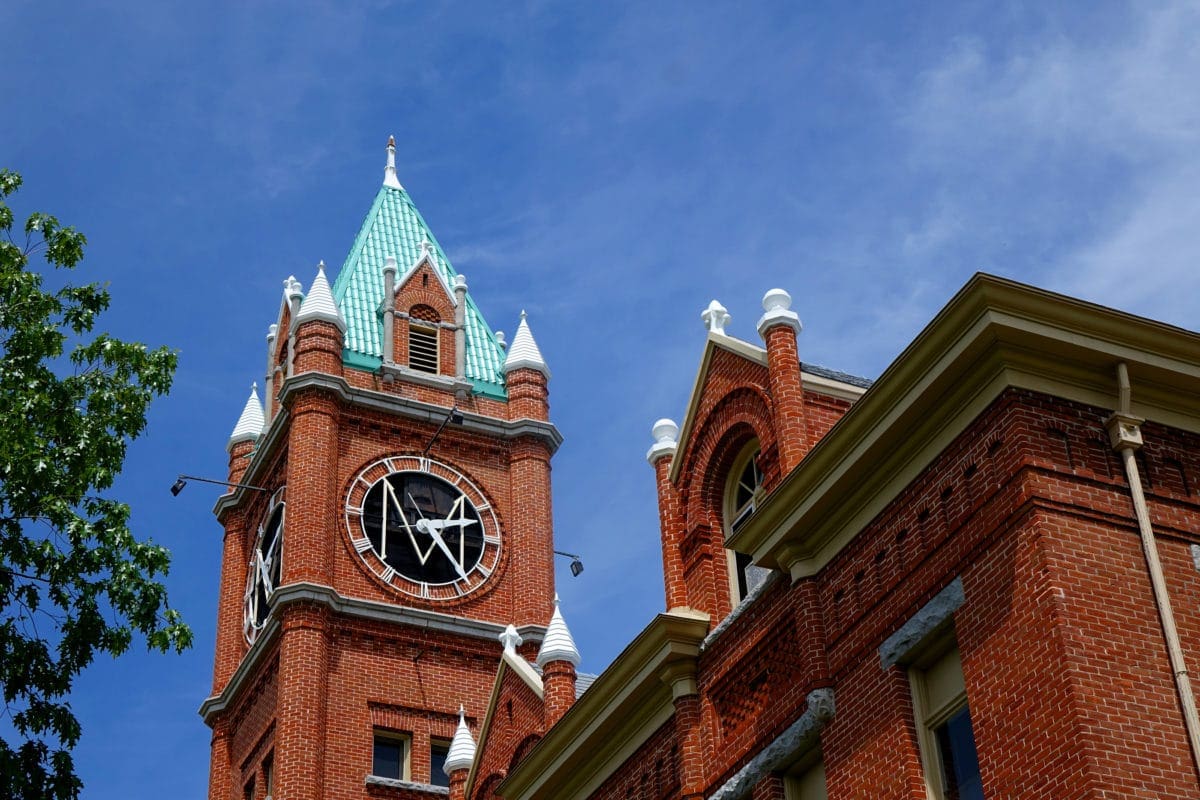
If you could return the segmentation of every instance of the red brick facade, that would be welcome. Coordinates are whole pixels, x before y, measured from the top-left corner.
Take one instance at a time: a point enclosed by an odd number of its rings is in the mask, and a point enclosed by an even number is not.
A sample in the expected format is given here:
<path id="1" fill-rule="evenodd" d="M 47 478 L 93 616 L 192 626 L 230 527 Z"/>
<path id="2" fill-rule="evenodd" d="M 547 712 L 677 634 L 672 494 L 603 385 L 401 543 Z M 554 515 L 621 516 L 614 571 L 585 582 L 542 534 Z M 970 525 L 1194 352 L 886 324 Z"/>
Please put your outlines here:
<path id="1" fill-rule="evenodd" d="M 1143 446 L 1136 458 L 1187 664 L 1200 659 L 1200 468 L 1200 417 L 1192 398 L 1200 388 L 1200 337 L 983 276 L 972 282 L 857 405 L 822 376 L 803 377 L 790 327 L 767 328 L 765 349 L 710 336 L 699 381 L 673 455 L 657 444 L 650 453 L 658 487 L 667 608 L 705 612 L 713 623 L 693 640 L 696 656 L 677 656 L 671 668 L 647 668 L 663 657 L 635 640 L 492 795 L 510 798 L 942 798 L 917 700 L 934 671 L 957 653 L 985 798 L 1195 798 L 1200 786 L 1125 472 L 1105 427 L 1119 401 L 1116 364 L 1129 360 L 1135 400 L 1143 392 Z M 730 534 L 723 501 L 734 459 L 753 439 L 758 441 L 766 502 L 744 530 Z M 723 549 L 741 545 L 771 577 L 734 610 Z M 666 721 L 654 728 L 621 720 L 635 692 L 654 697 Z M 1010 324 L 993 310 L 1012 304 L 1040 325 Z M 1002 363 L 1020 363 L 1031 377 L 994 371 Z M 965 313 L 983 307 L 987 323 L 973 329 Z M 1106 406 L 1084 398 L 1084 373 L 1095 396 L 1112 398 Z M 623 748 L 609 747 L 609 737 L 629 736 Z M 1038 356 L 1006 348 L 1013 340 Z"/>

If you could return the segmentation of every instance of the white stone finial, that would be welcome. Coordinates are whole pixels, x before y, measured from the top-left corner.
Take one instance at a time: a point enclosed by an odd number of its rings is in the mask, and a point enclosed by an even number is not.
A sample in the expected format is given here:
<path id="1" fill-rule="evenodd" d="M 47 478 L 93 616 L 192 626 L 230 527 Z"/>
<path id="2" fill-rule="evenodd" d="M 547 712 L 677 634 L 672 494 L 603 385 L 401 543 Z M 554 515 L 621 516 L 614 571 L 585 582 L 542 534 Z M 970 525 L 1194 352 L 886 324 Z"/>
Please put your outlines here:
<path id="1" fill-rule="evenodd" d="M 269 342 L 273 341 L 276 337 L 278 328 L 277 324 L 273 323 L 268 327 L 267 340 Z"/>
<path id="2" fill-rule="evenodd" d="M 647 461 L 653 466 L 660 458 L 674 455 L 677 450 L 679 427 L 673 420 L 666 418 L 661 418 L 654 424 L 652 431 L 655 441 L 647 453 Z"/>
<path id="3" fill-rule="evenodd" d="M 443 766 L 444 773 L 449 776 L 454 772 L 461 770 L 469 770 L 472 766 L 475 758 L 476 750 L 475 742 L 465 721 L 465 709 L 460 705 L 459 720 Z"/>
<path id="4" fill-rule="evenodd" d="M 557 661 L 567 661 L 577 668 L 581 662 L 581 657 L 570 632 L 561 613 L 559 597 L 556 592 L 554 599 L 554 611 L 547 627 L 545 636 L 536 658 L 537 665 L 544 668 L 547 664 Z"/>
<path id="5" fill-rule="evenodd" d="M 393 136 L 389 136 L 387 147 L 387 157 L 384 180 L 384 186 L 397 189 L 403 189 L 396 174 L 395 159 L 395 142 Z"/>
<path id="6" fill-rule="evenodd" d="M 346 325 L 334 300 L 324 270 L 324 261 L 318 264 L 318 273 L 311 286 L 310 291 L 304 299 L 296 319 L 296 325 L 317 319 L 330 322 L 337 326 L 343 334 L 346 330 Z"/>
<path id="7" fill-rule="evenodd" d="M 497 342 L 501 347 L 503 349 L 507 350 L 507 344 L 504 332 L 501 330 L 496 330 L 494 333 Z"/>
<path id="8" fill-rule="evenodd" d="M 550 380 L 550 371 L 534 339 L 526 319 L 526 312 L 522 309 L 520 322 L 512 343 L 507 352 L 507 356 L 502 367 L 502 372 L 506 375 L 517 369 L 524 368 L 534 369 L 542 373 L 546 379 Z"/>
<path id="9" fill-rule="evenodd" d="M 510 623 L 498 637 L 503 646 L 504 651 L 516 655 L 516 647 L 520 646 L 524 640 L 517 631 L 514 625 Z"/>
<path id="10" fill-rule="evenodd" d="M 466 277 L 462 274 L 457 274 L 454 279 L 454 285 L 456 289 L 461 287 L 463 290 L 467 290 L 468 286 Z"/>
<path id="11" fill-rule="evenodd" d="M 701 317 L 709 332 L 721 335 L 726 335 L 725 326 L 729 324 L 732 318 L 728 313 L 726 308 L 714 298 L 702 313 Z"/>
<path id="12" fill-rule="evenodd" d="M 391 272 L 394 276 L 398 270 L 397 260 L 394 256 L 390 255 L 385 258 L 385 264 L 382 270 L 384 274 Z"/>
<path id="13" fill-rule="evenodd" d="M 424 236 L 420 244 L 420 257 L 429 257 L 432 262 L 434 260 L 433 253 L 434 251 L 433 246 L 427 236 Z"/>
<path id="14" fill-rule="evenodd" d="M 284 292 L 285 296 L 289 301 L 298 300 L 303 298 L 303 286 L 293 275 L 289 275 L 284 281 Z"/>
<path id="15" fill-rule="evenodd" d="M 236 443 L 247 441 L 256 441 L 263 431 L 265 426 L 265 419 L 263 409 L 257 393 L 256 381 L 252 386 L 250 395 L 244 407 L 227 444 L 227 450 L 231 450 Z"/>
<path id="16" fill-rule="evenodd" d="M 780 288 L 774 288 L 765 293 L 762 303 L 764 310 L 764 314 L 759 320 L 757 326 L 760 335 L 765 335 L 765 331 L 769 328 L 778 325 L 785 325 L 792 328 L 797 334 L 803 329 L 798 315 L 790 310 L 792 299 L 789 293 Z"/>

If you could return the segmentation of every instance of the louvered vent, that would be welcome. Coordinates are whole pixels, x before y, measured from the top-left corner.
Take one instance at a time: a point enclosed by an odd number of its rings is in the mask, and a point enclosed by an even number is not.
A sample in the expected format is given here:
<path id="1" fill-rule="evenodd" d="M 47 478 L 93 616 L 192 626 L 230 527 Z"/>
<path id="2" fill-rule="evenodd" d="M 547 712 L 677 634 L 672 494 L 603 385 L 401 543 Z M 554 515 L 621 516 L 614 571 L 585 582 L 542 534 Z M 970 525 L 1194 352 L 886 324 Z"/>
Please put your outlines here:
<path id="1" fill-rule="evenodd" d="M 438 370 L 438 337 L 436 328 L 428 328 L 414 324 L 410 326 L 409 343 L 409 367 L 414 370 L 436 374 Z"/>

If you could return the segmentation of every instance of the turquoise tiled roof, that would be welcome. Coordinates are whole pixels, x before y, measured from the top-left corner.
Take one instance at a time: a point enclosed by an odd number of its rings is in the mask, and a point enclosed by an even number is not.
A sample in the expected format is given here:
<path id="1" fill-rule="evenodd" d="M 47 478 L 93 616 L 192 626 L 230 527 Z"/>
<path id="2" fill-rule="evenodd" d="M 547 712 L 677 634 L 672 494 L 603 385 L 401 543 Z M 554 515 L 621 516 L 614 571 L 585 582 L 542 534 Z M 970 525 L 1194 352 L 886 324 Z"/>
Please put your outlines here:
<path id="1" fill-rule="evenodd" d="M 346 365 L 373 370 L 382 364 L 382 308 L 384 289 L 382 268 L 388 255 L 396 258 L 398 270 L 397 284 L 401 283 L 420 256 L 422 240 L 432 243 L 434 260 L 450 286 L 454 285 L 456 273 L 436 239 L 405 190 L 384 185 L 380 188 L 333 287 L 334 297 L 346 321 L 343 360 Z M 506 393 L 501 367 L 505 359 L 505 353 L 468 292 L 466 299 L 466 345 L 465 376 L 474 384 L 476 392 L 503 399 Z"/>

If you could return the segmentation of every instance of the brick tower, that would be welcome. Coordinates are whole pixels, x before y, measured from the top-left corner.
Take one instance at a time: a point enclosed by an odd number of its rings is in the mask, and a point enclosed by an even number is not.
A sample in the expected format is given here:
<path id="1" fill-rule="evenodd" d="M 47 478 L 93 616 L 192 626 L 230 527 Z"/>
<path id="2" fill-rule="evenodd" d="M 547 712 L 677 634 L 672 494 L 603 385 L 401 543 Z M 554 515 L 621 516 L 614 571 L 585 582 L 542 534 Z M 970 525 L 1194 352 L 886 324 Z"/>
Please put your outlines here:
<path id="1" fill-rule="evenodd" d="M 548 370 L 523 314 L 510 349 L 488 324 L 395 174 L 395 143 L 389 139 L 384 181 L 332 287 L 320 266 L 307 294 L 293 277 L 286 280 L 279 315 L 268 332 L 264 408 L 253 391 L 228 443 L 230 488 L 214 509 L 225 531 L 212 695 L 200 710 L 213 732 L 209 798 L 234 800 L 442 796 L 449 781 L 443 769 L 461 722 L 477 728 L 502 654 L 497 639 L 510 623 L 521 633 L 523 656 L 536 654 L 554 610 L 553 551 L 549 460 L 562 439 L 548 419 Z"/>

